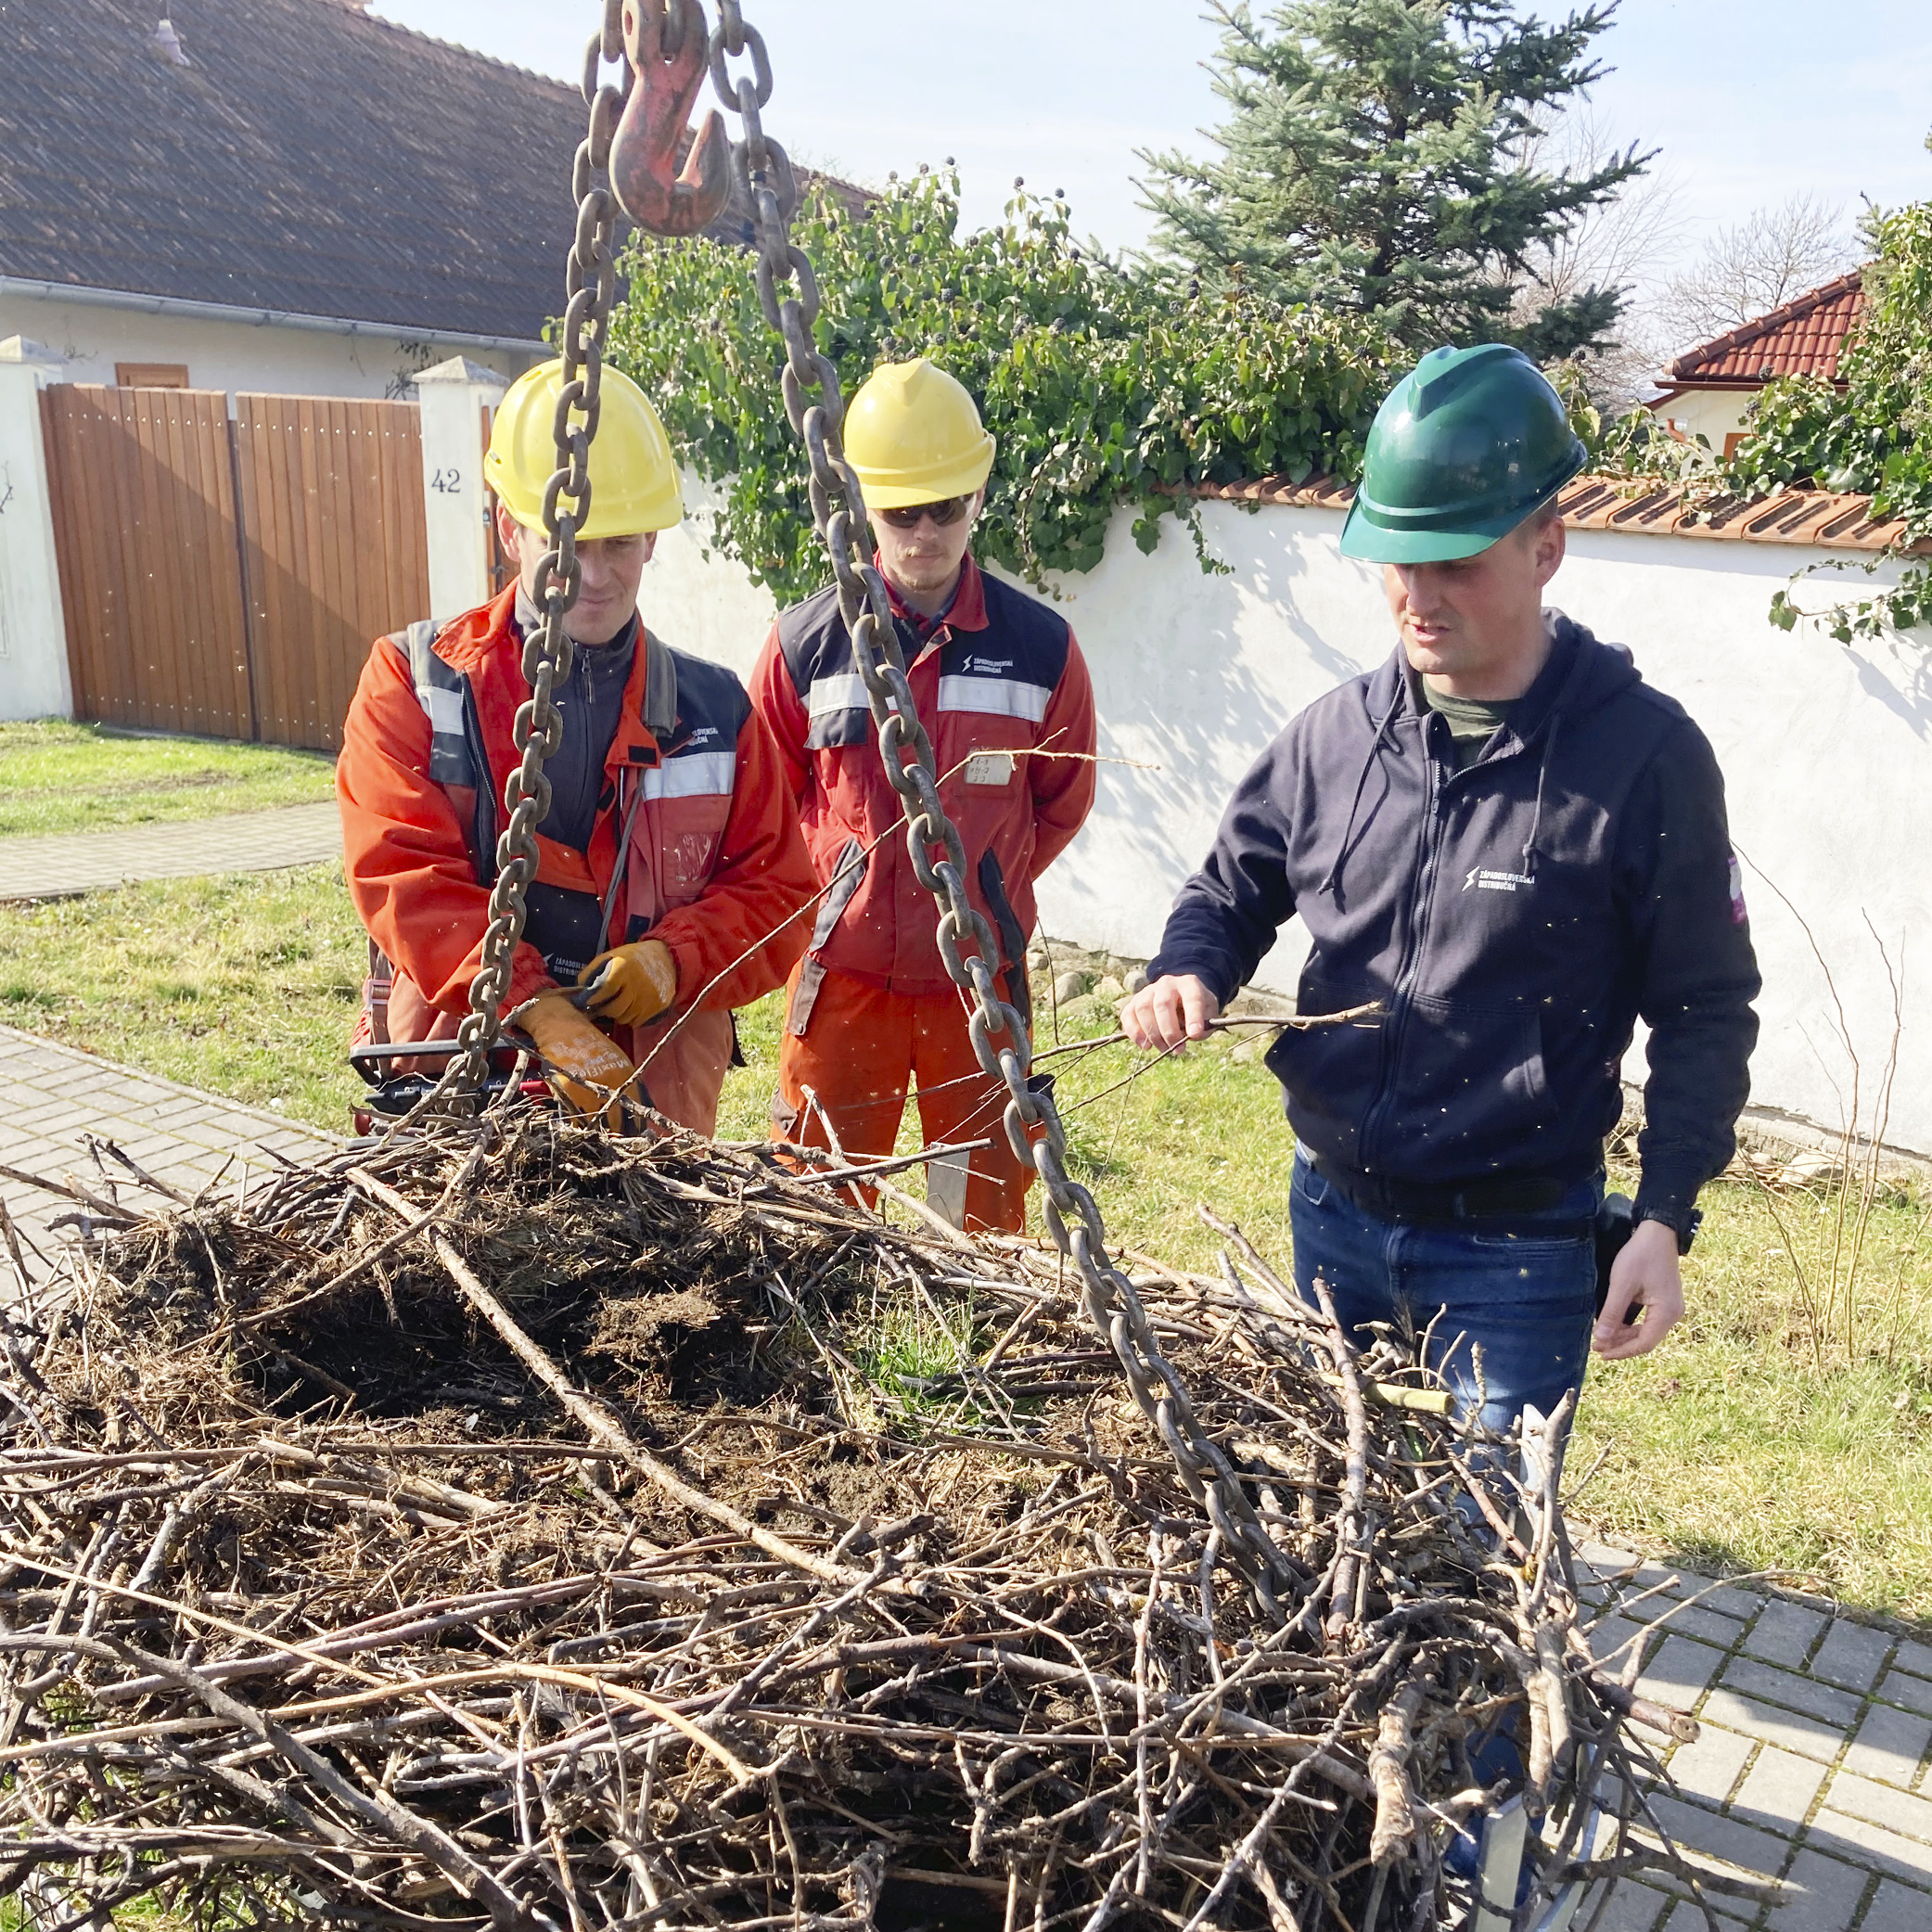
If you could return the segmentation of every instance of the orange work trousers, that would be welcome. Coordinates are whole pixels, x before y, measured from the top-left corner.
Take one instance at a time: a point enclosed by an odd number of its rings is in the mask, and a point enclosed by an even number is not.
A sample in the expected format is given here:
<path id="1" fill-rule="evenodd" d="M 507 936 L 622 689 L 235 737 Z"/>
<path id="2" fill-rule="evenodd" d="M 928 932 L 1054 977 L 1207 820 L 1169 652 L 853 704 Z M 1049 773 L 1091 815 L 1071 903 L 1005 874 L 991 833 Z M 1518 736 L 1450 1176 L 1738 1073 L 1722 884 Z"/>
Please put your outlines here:
<path id="1" fill-rule="evenodd" d="M 1033 1174 L 1016 1158 L 1004 1127 L 1005 1088 L 981 1069 L 970 1041 L 966 1012 L 956 992 L 916 997 L 889 992 L 827 969 L 805 1004 L 803 1032 L 795 1030 L 800 976 L 811 962 L 802 960 L 790 976 L 773 1114 L 774 1138 L 822 1147 L 829 1145 L 821 1122 L 805 1102 L 803 1088 L 811 1087 L 848 1156 L 890 1157 L 894 1149 L 910 1082 L 914 1081 L 925 1145 L 992 1138 L 992 1145 L 950 1161 L 928 1164 L 928 1199 L 937 1211 L 966 1229 L 1024 1233 L 1026 1190 Z M 966 1162 L 961 1190 L 959 1160 Z"/>

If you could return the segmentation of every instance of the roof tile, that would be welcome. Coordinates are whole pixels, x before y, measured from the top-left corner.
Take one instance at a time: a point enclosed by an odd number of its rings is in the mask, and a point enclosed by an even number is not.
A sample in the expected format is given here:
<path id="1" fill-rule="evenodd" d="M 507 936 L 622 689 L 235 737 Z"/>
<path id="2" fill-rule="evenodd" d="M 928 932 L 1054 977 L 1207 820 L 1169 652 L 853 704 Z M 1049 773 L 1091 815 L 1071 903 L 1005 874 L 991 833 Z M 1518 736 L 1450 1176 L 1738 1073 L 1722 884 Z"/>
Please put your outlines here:
<path id="1" fill-rule="evenodd" d="M 1757 499 L 1703 494 L 1683 485 L 1584 474 L 1561 491 L 1555 505 L 1569 527 L 1705 539 L 1798 544 L 1874 553 L 1899 543 L 1905 533 L 1902 518 L 1872 520 L 1870 496 L 1797 489 Z M 1223 485 L 1200 485 L 1186 493 L 1197 498 L 1344 510 L 1353 502 L 1353 486 L 1323 476 L 1298 483 L 1276 477 Z M 1913 554 L 1932 553 L 1932 545 L 1910 546 Z"/>
<path id="2" fill-rule="evenodd" d="M 587 120 L 579 90 L 364 13 L 361 0 L 201 0 L 174 11 L 188 66 L 160 58 L 155 44 L 159 0 L 84 0 L 70 6 L 0 5 L 7 39 L 0 81 L 0 275 L 366 322 L 533 340 L 564 307 L 571 164 Z M 718 239 L 742 240 L 749 221 L 731 209 L 712 229 Z"/>
<path id="3" fill-rule="evenodd" d="M 1836 382 L 1845 339 L 1862 315 L 1865 303 L 1861 273 L 1855 270 L 1682 355 L 1666 367 L 1664 377 L 1673 385 L 1754 387 L 1775 377 L 1808 375 Z"/>

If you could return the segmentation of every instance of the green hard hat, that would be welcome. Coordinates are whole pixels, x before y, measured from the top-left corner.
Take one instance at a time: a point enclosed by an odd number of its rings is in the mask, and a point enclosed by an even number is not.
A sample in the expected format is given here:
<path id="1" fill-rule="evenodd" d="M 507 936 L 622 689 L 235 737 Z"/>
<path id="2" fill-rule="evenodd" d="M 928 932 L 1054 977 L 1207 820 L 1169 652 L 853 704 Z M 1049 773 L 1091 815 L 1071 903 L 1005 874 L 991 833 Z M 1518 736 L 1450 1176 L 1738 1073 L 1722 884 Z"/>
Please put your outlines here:
<path id="1" fill-rule="evenodd" d="M 1379 562 L 1412 563 L 1449 561 L 1480 553 L 1545 504 L 1585 465 L 1587 454 L 1556 392 L 1529 358 L 1507 344 L 1486 344 L 1459 351 L 1446 346 L 1430 352 L 1394 387 L 1378 412 L 1368 439 L 1365 467 L 1340 542 L 1343 556 Z"/>

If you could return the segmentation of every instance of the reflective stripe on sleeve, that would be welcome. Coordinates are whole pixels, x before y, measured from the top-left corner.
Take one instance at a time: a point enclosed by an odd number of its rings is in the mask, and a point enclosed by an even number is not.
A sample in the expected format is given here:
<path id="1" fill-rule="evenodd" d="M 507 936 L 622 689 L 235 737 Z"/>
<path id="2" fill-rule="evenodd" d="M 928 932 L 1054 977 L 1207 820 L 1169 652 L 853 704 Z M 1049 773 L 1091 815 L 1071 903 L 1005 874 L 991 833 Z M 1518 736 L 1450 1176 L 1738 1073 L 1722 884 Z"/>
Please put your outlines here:
<path id="1" fill-rule="evenodd" d="M 731 796 L 735 787 L 736 754 L 733 749 L 678 756 L 643 773 L 643 796 L 647 799 L 672 799 L 700 796 Z"/>
<path id="2" fill-rule="evenodd" d="M 855 672 L 815 678 L 811 685 L 808 698 L 808 714 L 812 717 L 851 710 L 870 710 L 869 698 L 863 678 Z"/>
<path id="3" fill-rule="evenodd" d="M 1046 687 L 1028 683 L 994 678 L 951 675 L 941 677 L 939 685 L 939 709 L 943 711 L 966 711 L 1024 719 L 1036 724 L 1043 721 L 1053 693 Z"/>
<path id="4" fill-rule="evenodd" d="M 447 688 L 419 684 L 416 687 L 416 695 L 429 721 L 433 734 L 454 736 L 460 739 L 465 733 L 463 694 L 461 688 Z"/>

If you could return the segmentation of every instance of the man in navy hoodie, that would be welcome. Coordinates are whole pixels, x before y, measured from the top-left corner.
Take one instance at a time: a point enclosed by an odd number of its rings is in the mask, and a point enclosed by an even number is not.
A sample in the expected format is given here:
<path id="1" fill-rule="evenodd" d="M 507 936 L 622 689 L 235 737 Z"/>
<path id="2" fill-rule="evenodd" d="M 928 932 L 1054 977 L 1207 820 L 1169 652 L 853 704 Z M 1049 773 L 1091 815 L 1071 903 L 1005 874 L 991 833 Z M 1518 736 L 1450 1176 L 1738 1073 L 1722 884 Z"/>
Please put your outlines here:
<path id="1" fill-rule="evenodd" d="M 1297 1141 L 1290 1216 L 1299 1290 L 1325 1282 L 1346 1325 L 1409 1322 L 1461 1394 L 1499 1428 L 1529 1403 L 1547 1414 L 1581 1381 L 1591 1344 L 1607 1360 L 1653 1350 L 1683 1312 L 1679 1260 L 1695 1233 L 1698 1190 L 1730 1160 L 1756 1032 L 1757 973 L 1712 748 L 1681 706 L 1644 683 L 1630 657 L 1542 602 L 1566 551 L 1555 497 L 1585 460 L 1555 390 L 1519 352 L 1489 345 L 1427 354 L 1379 411 L 1342 552 L 1381 563 L 1401 646 L 1382 667 L 1335 690 L 1293 719 L 1238 787 L 1207 861 L 1176 899 L 1147 985 L 1121 1015 L 1136 1044 L 1167 1050 L 1200 1037 L 1298 912 L 1313 940 L 1298 993 L 1303 1016 L 1379 1005 L 1374 1021 L 1283 1032 L 1269 1056 Z M 1596 1311 L 1593 1223 L 1604 1192 L 1604 1140 L 1621 1112 L 1620 1063 L 1640 1017 L 1651 1030 L 1635 1228 Z"/>

